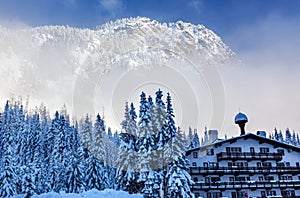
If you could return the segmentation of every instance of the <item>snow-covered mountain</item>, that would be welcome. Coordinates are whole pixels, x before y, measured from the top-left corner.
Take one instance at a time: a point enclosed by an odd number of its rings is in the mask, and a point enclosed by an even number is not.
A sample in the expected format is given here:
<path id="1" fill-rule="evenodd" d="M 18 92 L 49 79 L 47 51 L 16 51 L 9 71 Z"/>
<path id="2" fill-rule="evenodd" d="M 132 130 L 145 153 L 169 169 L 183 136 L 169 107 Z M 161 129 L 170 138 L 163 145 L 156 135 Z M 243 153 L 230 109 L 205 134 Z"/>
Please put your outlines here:
<path id="1" fill-rule="evenodd" d="M 172 61 L 185 59 L 201 70 L 205 66 L 221 64 L 234 57 L 234 53 L 227 47 L 217 35 L 202 25 L 195 25 L 179 21 L 175 23 L 162 23 L 142 17 L 122 19 L 102 25 L 94 29 L 84 29 L 65 26 L 53 26 L 31 27 L 20 29 L 11 29 L 0 26 L 0 82 L 1 98 L 7 98 L 12 93 L 16 95 L 28 95 L 38 101 L 44 101 L 51 107 L 64 104 L 81 106 L 93 97 L 94 92 L 88 92 L 88 90 L 95 90 L 96 83 L 101 77 L 110 72 L 116 64 L 130 70 L 141 67 L 150 68 L 155 67 L 155 63 L 163 64 Z M 79 110 L 75 113 L 84 113 L 90 107 L 86 107 L 84 111 Z M 78 96 L 74 100 L 74 95 Z"/>

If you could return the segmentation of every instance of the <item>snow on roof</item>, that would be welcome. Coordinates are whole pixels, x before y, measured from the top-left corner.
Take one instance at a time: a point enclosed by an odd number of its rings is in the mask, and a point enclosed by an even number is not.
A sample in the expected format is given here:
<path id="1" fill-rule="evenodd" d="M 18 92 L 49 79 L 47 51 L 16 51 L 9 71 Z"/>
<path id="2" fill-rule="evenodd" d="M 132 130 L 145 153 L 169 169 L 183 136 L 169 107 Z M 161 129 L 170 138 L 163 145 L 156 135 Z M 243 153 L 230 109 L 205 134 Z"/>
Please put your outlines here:
<path id="1" fill-rule="evenodd" d="M 218 139 L 212 143 L 204 146 L 200 146 L 200 147 L 189 150 L 186 152 L 187 156 L 190 152 L 198 150 L 204 149 L 207 147 L 217 146 L 221 146 L 223 143 L 235 141 L 242 138 L 246 138 L 246 139 L 250 138 L 258 140 L 262 140 L 267 143 L 285 148 L 290 148 L 298 152 L 300 152 L 300 147 L 295 146 L 281 142 L 276 140 L 270 139 L 269 138 L 258 135 L 249 132 L 245 134 L 227 139 Z"/>

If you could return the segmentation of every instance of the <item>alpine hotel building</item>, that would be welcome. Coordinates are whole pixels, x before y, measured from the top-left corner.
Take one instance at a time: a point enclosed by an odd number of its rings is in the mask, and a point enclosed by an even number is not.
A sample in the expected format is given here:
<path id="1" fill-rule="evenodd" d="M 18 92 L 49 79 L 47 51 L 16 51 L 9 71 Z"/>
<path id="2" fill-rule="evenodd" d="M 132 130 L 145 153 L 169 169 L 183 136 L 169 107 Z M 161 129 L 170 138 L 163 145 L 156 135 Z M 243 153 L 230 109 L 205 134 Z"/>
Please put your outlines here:
<path id="1" fill-rule="evenodd" d="M 190 162 L 190 173 L 195 183 L 192 188 L 193 191 L 197 197 L 215 198 L 226 197 L 236 198 L 251 197 L 276 197 L 291 198 L 300 197 L 300 148 L 266 138 L 266 132 L 260 131 L 255 134 L 249 133 L 245 134 L 244 126 L 248 120 L 246 115 L 242 113 L 238 113 L 235 118 L 235 123 L 239 125 L 241 130 L 240 136 L 224 140 L 218 139 L 218 132 L 215 130 L 209 130 L 209 141 L 203 146 L 187 151 L 187 158 Z"/>

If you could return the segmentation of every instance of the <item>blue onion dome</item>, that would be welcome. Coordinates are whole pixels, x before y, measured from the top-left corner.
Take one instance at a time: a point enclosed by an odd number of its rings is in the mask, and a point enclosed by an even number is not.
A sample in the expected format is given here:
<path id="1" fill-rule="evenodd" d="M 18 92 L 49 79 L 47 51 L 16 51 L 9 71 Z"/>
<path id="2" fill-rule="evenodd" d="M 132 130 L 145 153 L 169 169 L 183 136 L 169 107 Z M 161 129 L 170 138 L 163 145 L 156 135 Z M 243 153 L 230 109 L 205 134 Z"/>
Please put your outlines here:
<path id="1" fill-rule="evenodd" d="M 235 123 L 237 124 L 241 122 L 245 122 L 244 123 L 248 122 L 248 119 L 246 115 L 240 112 L 235 116 Z"/>

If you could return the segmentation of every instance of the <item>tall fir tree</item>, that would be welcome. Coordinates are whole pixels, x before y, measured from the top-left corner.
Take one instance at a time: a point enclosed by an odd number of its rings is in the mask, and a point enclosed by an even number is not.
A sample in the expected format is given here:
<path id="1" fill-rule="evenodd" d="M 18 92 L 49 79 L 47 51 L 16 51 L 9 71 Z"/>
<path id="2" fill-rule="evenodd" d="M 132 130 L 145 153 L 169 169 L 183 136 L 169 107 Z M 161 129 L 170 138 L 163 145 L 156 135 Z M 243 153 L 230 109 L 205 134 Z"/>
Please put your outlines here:
<path id="1" fill-rule="evenodd" d="M 13 146 L 15 141 L 14 138 L 15 137 L 12 132 L 12 125 L 11 127 L 13 116 L 12 111 L 9 105 L 9 103 L 7 100 L 2 118 L 2 125 L 1 129 L 2 137 L 2 142 L 3 148 L 5 148 L 2 153 L 1 168 L 0 166 L 1 171 L 0 176 L 0 196 L 3 197 L 10 197 L 17 194 L 17 186 L 16 182 L 17 176 L 14 170 L 15 170 L 14 159 L 13 161 L 14 153 L 14 148 Z"/>
<path id="2" fill-rule="evenodd" d="M 285 138 L 285 143 L 290 144 L 292 144 L 292 138 L 289 128 L 286 129 Z"/>
<path id="3" fill-rule="evenodd" d="M 137 162 L 136 159 L 137 157 L 135 152 L 136 150 L 136 146 L 135 144 L 137 140 L 136 133 L 136 116 L 135 109 L 132 102 L 129 110 L 128 104 L 126 101 L 125 108 L 124 119 L 121 123 L 123 131 L 120 135 L 120 145 L 118 158 L 116 162 L 117 172 L 117 184 L 119 189 L 125 190 L 131 193 L 138 193 L 137 180 L 136 166 Z"/>
<path id="4" fill-rule="evenodd" d="M 165 179 L 166 181 L 165 183 L 166 187 L 164 197 L 168 198 L 170 197 L 175 198 L 179 197 L 188 198 L 193 198 L 194 196 L 191 190 L 190 186 L 194 183 L 188 173 L 188 162 L 185 158 L 185 148 L 183 142 L 183 135 L 180 129 L 181 128 L 178 128 L 176 136 L 172 139 L 171 144 L 172 142 L 172 155 L 169 155 L 172 157 L 169 169 Z"/>

